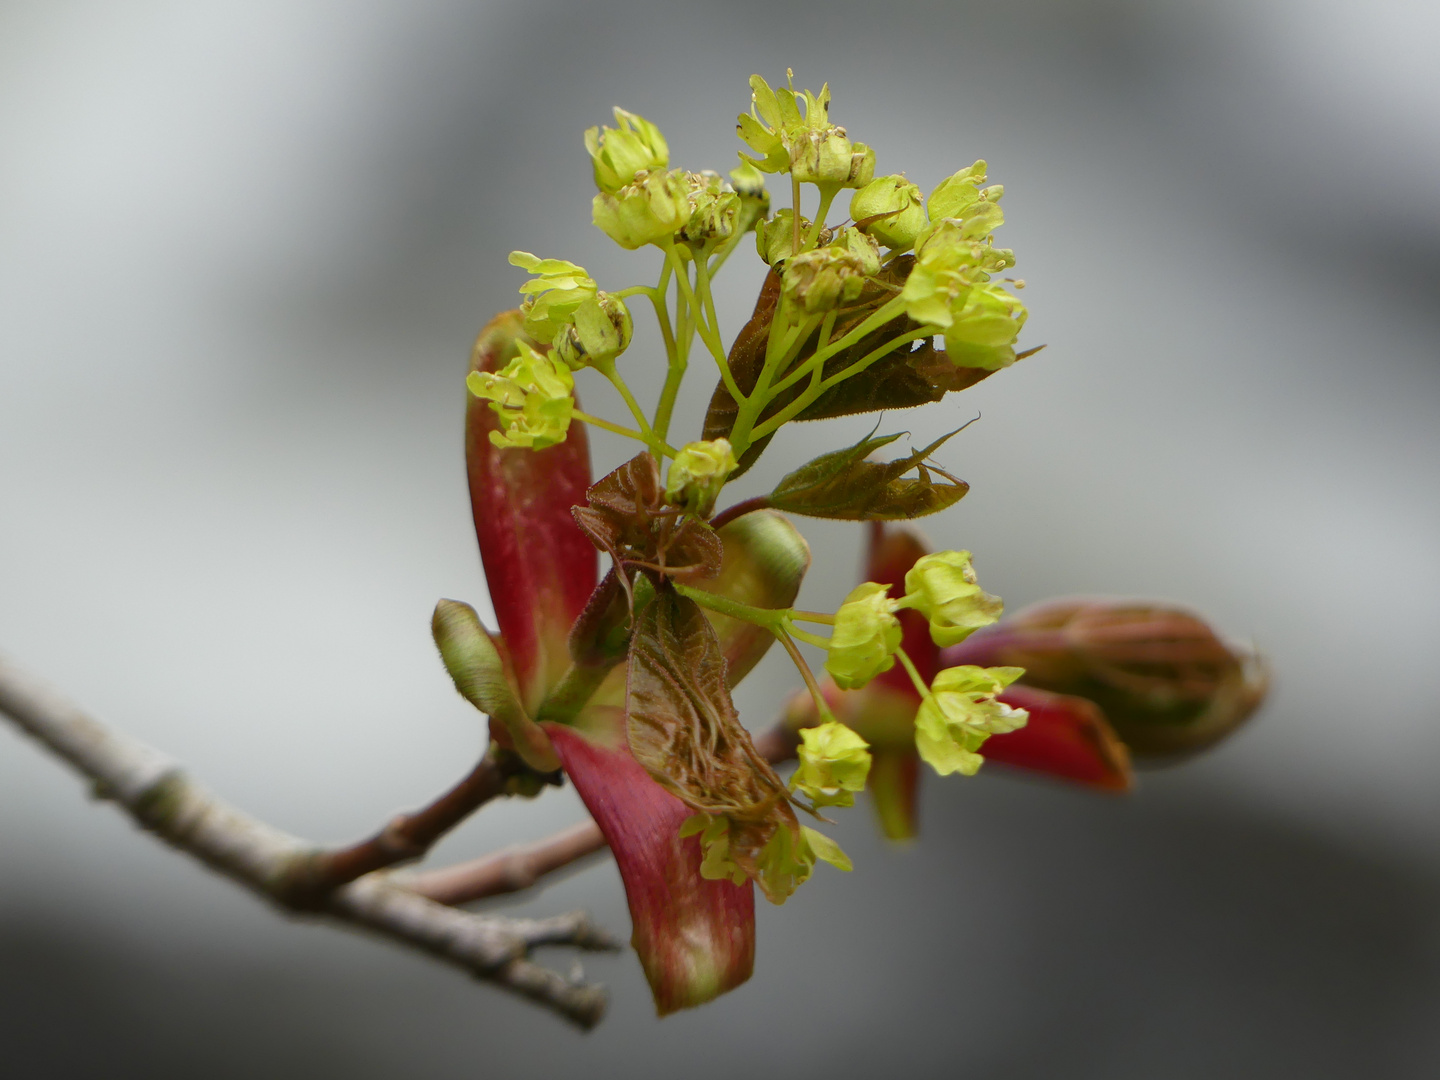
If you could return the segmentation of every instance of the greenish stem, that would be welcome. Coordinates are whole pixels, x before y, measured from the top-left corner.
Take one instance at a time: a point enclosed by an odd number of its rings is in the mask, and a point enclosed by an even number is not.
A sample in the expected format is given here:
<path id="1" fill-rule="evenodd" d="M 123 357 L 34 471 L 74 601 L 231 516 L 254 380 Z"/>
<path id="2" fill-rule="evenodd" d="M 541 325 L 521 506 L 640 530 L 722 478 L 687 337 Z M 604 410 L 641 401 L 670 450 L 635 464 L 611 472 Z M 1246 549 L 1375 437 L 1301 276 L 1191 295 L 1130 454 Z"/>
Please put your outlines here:
<path id="1" fill-rule="evenodd" d="M 801 216 L 801 187 L 799 179 L 791 172 L 792 186 L 792 212 L 793 234 L 792 251 L 799 252 L 801 248 L 800 220 Z"/>
<path id="2" fill-rule="evenodd" d="M 658 285 L 650 293 L 666 352 L 668 364 L 667 376 L 657 405 L 653 429 L 659 439 L 667 439 L 674 407 L 688 364 L 688 356 L 679 353 L 669 317 L 666 299 L 672 270 L 668 257 L 663 263 Z"/>
<path id="3" fill-rule="evenodd" d="M 722 346 L 717 335 L 707 334 L 703 316 L 703 309 L 691 286 L 679 249 L 672 243 L 663 249 L 675 268 L 676 280 L 685 304 L 694 315 L 701 337 L 715 361 L 721 377 L 728 391 L 738 403 L 746 400 L 735 381 Z M 697 278 L 700 273 L 701 264 L 697 261 Z M 688 339 L 684 345 L 688 352 Z M 692 334 L 695 327 L 691 327 Z"/>
<path id="4" fill-rule="evenodd" d="M 808 664 L 789 635 L 784 630 L 776 629 L 775 634 L 799 671 L 816 704 L 819 715 L 824 721 L 834 721 L 835 719 Z"/>
<path id="5" fill-rule="evenodd" d="M 674 587 L 679 594 L 690 599 L 702 607 L 780 633 L 790 613 L 790 609 L 771 609 L 755 607 L 724 596 L 674 582 Z"/>
<path id="6" fill-rule="evenodd" d="M 791 618 L 809 622 L 833 626 L 836 621 L 836 615 L 799 609 L 791 609 Z"/>
<path id="7" fill-rule="evenodd" d="M 793 623 L 788 623 L 786 627 L 787 632 L 794 637 L 809 644 L 828 651 L 831 644 L 830 639 L 821 636 L 801 629 L 793 625 Z"/>
<path id="8" fill-rule="evenodd" d="M 674 455 L 674 451 L 651 428 L 647 418 L 622 377 L 618 373 L 613 360 L 591 365 L 611 383 L 622 398 L 639 425 L 641 437 L 657 458 Z"/>
<path id="9" fill-rule="evenodd" d="M 900 661 L 907 672 L 915 688 L 922 698 L 928 698 L 931 693 L 929 686 L 925 684 L 913 662 L 903 648 L 898 648 L 895 655 Z"/>
<path id="10" fill-rule="evenodd" d="M 769 434 L 798 415 L 826 391 L 844 380 L 859 374 L 899 346 L 933 335 L 933 331 L 917 331 L 910 334 L 900 336 L 878 347 L 860 360 L 832 376 L 823 380 L 815 379 L 802 395 L 774 416 L 757 426 L 753 437 L 757 439 Z M 815 375 L 819 375 L 823 369 L 818 363 L 813 370 Z"/>
<path id="11" fill-rule="evenodd" d="M 823 229 L 832 202 L 840 189 L 839 185 L 822 184 L 817 186 L 820 192 L 820 201 L 816 217 L 812 223 L 809 231 L 804 239 L 804 247 L 797 250 L 809 250 L 815 246 Z"/>
<path id="12" fill-rule="evenodd" d="M 577 409 L 572 412 L 573 417 L 583 422 L 613 433 L 640 441 L 648 446 L 650 442 L 641 432 L 634 429 L 623 427 Z"/>

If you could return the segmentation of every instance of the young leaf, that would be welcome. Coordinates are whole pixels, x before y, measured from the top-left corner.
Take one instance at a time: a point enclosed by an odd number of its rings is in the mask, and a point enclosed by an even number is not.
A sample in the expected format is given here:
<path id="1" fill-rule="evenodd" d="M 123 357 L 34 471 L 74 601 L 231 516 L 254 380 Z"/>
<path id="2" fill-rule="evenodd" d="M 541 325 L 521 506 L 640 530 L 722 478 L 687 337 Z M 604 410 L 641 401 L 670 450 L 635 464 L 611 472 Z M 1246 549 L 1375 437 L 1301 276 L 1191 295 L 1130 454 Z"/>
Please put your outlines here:
<path id="1" fill-rule="evenodd" d="M 775 509 L 816 517 L 849 520 L 906 520 L 938 512 L 954 504 L 970 490 L 968 484 L 924 461 L 955 432 L 951 433 L 904 458 L 884 463 L 865 460 L 870 453 L 899 439 L 898 434 L 875 438 L 869 436 L 851 447 L 822 455 L 784 477 L 766 500 Z M 919 472 L 916 478 L 903 478 L 912 468 Z M 932 472 L 943 478 L 937 481 Z"/>
<path id="2" fill-rule="evenodd" d="M 652 603 L 639 615 L 629 657 L 627 688 L 628 738 L 632 754 L 656 782 L 695 811 L 729 819 L 729 859 L 759 882 L 774 903 L 785 898 L 773 894 L 758 865 L 761 852 L 781 828 L 798 835 L 798 823 L 789 805 L 786 785 L 757 751 L 738 717 L 726 685 L 726 661 L 718 639 L 700 606 L 663 586 Z"/>
<path id="3" fill-rule="evenodd" d="M 657 463 L 649 453 L 644 451 L 597 482 L 586 492 L 587 506 L 575 506 L 572 511 L 576 523 L 597 548 L 610 554 L 616 565 L 640 566 L 687 583 L 717 575 L 724 555 L 721 541 L 710 526 L 666 504 Z M 620 578 L 628 586 L 628 574 Z"/>

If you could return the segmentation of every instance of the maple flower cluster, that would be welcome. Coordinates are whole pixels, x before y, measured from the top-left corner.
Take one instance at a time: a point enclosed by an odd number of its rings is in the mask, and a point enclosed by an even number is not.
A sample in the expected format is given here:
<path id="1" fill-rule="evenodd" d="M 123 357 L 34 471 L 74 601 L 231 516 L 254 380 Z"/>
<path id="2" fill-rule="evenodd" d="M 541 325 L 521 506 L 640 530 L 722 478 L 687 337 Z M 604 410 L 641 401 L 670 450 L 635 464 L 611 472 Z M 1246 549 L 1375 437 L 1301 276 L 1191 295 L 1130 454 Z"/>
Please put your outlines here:
<path id="1" fill-rule="evenodd" d="M 1088 704 L 1021 689 L 1022 665 L 987 661 L 983 647 L 941 660 L 996 627 L 1003 604 L 980 587 L 968 550 L 928 551 L 910 531 L 892 526 L 952 507 L 969 488 L 931 459 L 950 436 L 888 461 L 874 457 L 902 436 L 874 434 L 793 468 L 771 491 L 716 510 L 784 424 L 933 405 L 1030 355 L 1014 348 L 1026 318 L 1019 281 L 998 278 L 1016 259 L 994 243 L 1004 192 L 978 160 L 923 190 L 902 173 L 876 175 L 877 153 L 830 120 L 830 93 L 771 86 L 757 74 L 736 131 L 747 148 L 729 177 L 672 167 L 665 136 L 646 118 L 615 108 L 615 125 L 585 132 L 595 185 L 591 221 L 625 251 L 652 249 L 660 258 L 655 282 L 605 290 L 576 263 L 515 251 L 509 261 L 528 273 L 519 310 L 497 317 L 481 335 L 471 363 L 467 450 L 476 525 L 501 633 L 492 636 L 466 604 L 437 609 L 435 636 L 458 688 L 489 716 L 497 750 L 517 755 L 538 777 L 563 768 L 605 833 L 627 886 L 639 954 L 662 1011 L 698 1003 L 744 980 L 753 956 L 752 886 L 780 904 L 824 861 L 847 871 L 852 864 L 831 837 L 801 822 L 871 789 L 888 835 L 913 835 L 914 762 L 925 761 L 939 774 L 975 774 L 993 745 L 1003 761 L 1044 760 L 1044 771 L 1111 787 L 1129 784 L 1126 751 Z M 786 514 L 871 523 L 868 576 L 833 614 L 794 607 L 811 551 Z M 740 722 L 730 691 L 776 642 L 790 655 L 807 690 L 784 710 L 797 767 L 786 782 Z M 750 234 L 767 273 L 751 319 L 733 335 L 721 331 L 711 282 Z M 696 347 L 714 371 L 703 428 L 688 442 L 672 437 L 672 417 Z M 637 456 L 592 484 L 585 430 L 589 426 L 638 442 Z M 636 300 L 652 308 L 665 353 L 662 361 L 628 359 Z M 606 417 L 581 409 L 575 375 L 589 368 L 614 389 L 625 413 Z M 785 175 L 790 205 L 772 210 L 766 175 Z M 823 683 L 798 645 L 823 653 Z M 848 215 L 831 223 L 841 193 L 849 192 Z"/>

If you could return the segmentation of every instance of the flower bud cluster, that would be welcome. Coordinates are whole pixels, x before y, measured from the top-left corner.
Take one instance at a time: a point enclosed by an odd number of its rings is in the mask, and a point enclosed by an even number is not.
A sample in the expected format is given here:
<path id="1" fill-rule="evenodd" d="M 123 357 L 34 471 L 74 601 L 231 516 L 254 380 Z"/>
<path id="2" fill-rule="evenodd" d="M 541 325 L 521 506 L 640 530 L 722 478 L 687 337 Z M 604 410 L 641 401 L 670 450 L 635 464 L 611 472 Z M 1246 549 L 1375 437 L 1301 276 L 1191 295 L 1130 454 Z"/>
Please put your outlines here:
<path id="1" fill-rule="evenodd" d="M 568 367 L 551 353 L 540 353 L 523 341 L 518 343 L 519 354 L 498 373 L 472 371 L 467 378 L 467 387 L 475 397 L 487 401 L 500 420 L 501 429 L 490 433 L 490 440 L 497 447 L 543 449 L 565 440 L 574 410 L 573 378 Z"/>
<path id="2" fill-rule="evenodd" d="M 752 112 L 738 116 L 737 133 L 760 157 L 742 154 L 742 159 L 764 173 L 790 172 L 797 181 L 835 188 L 864 186 L 873 178 L 875 159 L 873 150 L 865 144 L 851 141 L 845 129 L 829 123 L 828 110 L 830 95 L 827 83 L 818 96 L 803 90 L 803 114 L 793 89 L 786 87 L 772 88 L 759 74 L 751 77 Z"/>
<path id="3" fill-rule="evenodd" d="M 1028 721 L 1028 713 L 999 701 L 997 695 L 1024 673 L 1024 669 L 1013 667 L 986 668 L 964 665 L 943 670 L 934 679 L 930 692 L 922 701 L 915 720 L 916 747 L 921 757 L 941 775 L 957 772 L 973 776 L 985 759 L 977 752 L 990 735 L 1016 731 Z"/>
<path id="4" fill-rule="evenodd" d="M 915 262 L 902 291 L 907 316 L 944 334 L 949 356 L 957 365 L 995 370 L 1015 362 L 1014 344 L 1027 315 L 1024 305 L 1003 287 L 990 281 L 992 275 L 1014 265 L 1013 251 L 994 247 L 992 234 L 1005 220 L 999 204 L 1004 187 L 986 184 L 987 164 L 982 160 L 942 181 L 929 195 L 928 210 L 918 187 L 899 174 L 877 178 L 854 194 L 850 210 L 858 228 L 896 252 L 914 248 Z"/>
<path id="5" fill-rule="evenodd" d="M 941 647 L 957 643 L 977 629 L 998 621 L 1004 607 L 1001 600 L 978 587 L 969 551 L 945 551 L 921 557 L 907 573 L 905 581 L 906 594 L 900 598 L 890 598 L 887 585 L 866 581 L 851 592 L 836 614 L 825 667 L 838 686 L 845 690 L 862 687 L 893 666 L 903 633 L 896 612 L 903 609 L 915 609 L 928 620 L 932 640 Z"/>

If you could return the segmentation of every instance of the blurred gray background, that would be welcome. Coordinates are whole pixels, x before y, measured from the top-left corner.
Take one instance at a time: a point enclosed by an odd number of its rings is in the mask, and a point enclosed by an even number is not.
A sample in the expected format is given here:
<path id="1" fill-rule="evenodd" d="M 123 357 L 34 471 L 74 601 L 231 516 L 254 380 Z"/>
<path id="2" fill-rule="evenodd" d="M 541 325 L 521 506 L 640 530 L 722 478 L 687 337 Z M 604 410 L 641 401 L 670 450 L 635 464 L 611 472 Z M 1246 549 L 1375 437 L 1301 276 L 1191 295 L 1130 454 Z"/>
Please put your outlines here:
<path id="1" fill-rule="evenodd" d="M 614 991 L 611 1017 L 591 1035 L 387 945 L 283 920 L 89 801 L 72 775 L 0 723 L 0 1072 L 17 1076 L 685 1076 L 882 1074 L 1011 1078 L 1430 1077 L 1440 1074 L 1440 662 L 1440 427 L 1433 419 L 1440 392 L 1440 10 L 1422 0 L 1088 0 L 915 4 L 73 2 L 0 4 L 0 646 L 124 729 L 172 752 L 217 791 L 284 828 L 325 841 L 355 837 L 460 776 L 481 746 L 481 724 L 449 687 L 428 639 L 428 612 L 441 595 L 484 603 L 459 450 L 465 352 L 488 315 L 517 301 L 511 248 L 575 259 L 611 288 L 653 277 L 653 256 L 620 252 L 589 225 L 590 180 L 580 133 L 621 103 L 662 125 L 677 165 L 730 169 L 750 72 L 834 88 L 834 118 L 925 187 L 982 155 L 1007 189 L 1003 243 L 1016 249 L 1032 316 L 1022 341 L 1048 350 L 942 406 L 886 421 L 925 439 L 983 413 L 943 454 L 974 491 L 926 529 L 937 542 L 974 549 L 983 581 L 1013 608 L 1063 592 L 1137 593 L 1191 602 L 1272 656 L 1277 690 L 1260 720 L 1217 752 L 1116 801 L 998 774 L 926 784 L 922 843 L 888 850 L 860 807 L 837 830 L 858 871 L 820 874 L 783 908 L 760 911 L 760 958 L 751 983 L 705 1010 L 656 1021 L 632 956 L 586 962 Z M 488 809 L 444 844 L 441 857 L 465 858 L 578 820 L 579 803 L 569 791 Z M 583 907 L 628 934 L 617 874 L 602 862 L 527 902 L 539 914 Z M 803 600 L 835 603 L 856 574 L 858 529 L 807 526 L 818 559 Z M 788 431 L 744 484 L 757 492 L 792 460 L 862 428 Z M 794 678 L 773 656 L 739 695 L 747 720 L 764 725 Z M 719 302 L 733 334 L 758 288 L 760 263 L 746 256 L 728 268 Z M 601 437 L 596 464 L 608 468 L 631 451 Z"/>

